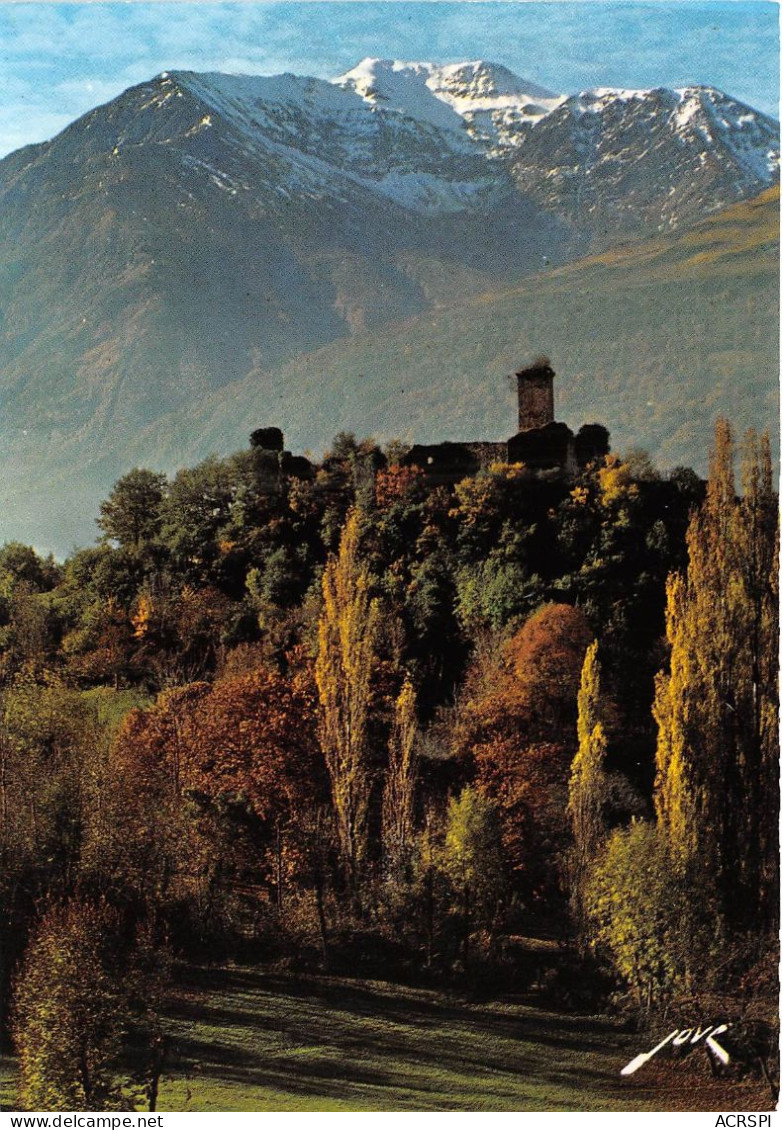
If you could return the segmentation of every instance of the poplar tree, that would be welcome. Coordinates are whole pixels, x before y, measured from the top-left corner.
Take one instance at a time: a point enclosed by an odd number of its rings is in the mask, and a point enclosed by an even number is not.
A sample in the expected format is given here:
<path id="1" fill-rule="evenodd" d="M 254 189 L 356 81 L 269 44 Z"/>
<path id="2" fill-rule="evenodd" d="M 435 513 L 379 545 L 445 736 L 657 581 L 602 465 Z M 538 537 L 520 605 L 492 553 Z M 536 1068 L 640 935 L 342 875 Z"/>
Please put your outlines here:
<path id="1" fill-rule="evenodd" d="M 402 876 L 410 854 L 413 836 L 413 825 L 417 763 L 415 744 L 417 733 L 416 696 L 412 683 L 406 679 L 394 706 L 394 716 L 389 748 L 389 757 L 383 799 L 383 840 L 386 868 L 389 877 L 398 881 Z"/>
<path id="2" fill-rule="evenodd" d="M 743 493 L 740 520 L 742 581 L 746 598 L 746 645 L 744 698 L 746 725 L 740 766 L 747 813 L 753 815 L 746 829 L 744 883 L 750 890 L 757 889 L 759 908 L 767 925 L 778 925 L 779 895 L 779 759 L 778 730 L 779 580 L 778 501 L 774 491 L 770 439 L 767 432 L 760 437 L 751 429 L 746 435 L 743 456 L 742 489 Z"/>
<path id="3" fill-rule="evenodd" d="M 354 896 L 358 896 L 358 883 L 367 852 L 369 802 L 372 782 L 369 764 L 369 730 L 372 678 L 376 667 L 380 622 L 378 600 L 372 597 L 369 571 L 361 560 L 359 545 L 360 517 L 355 509 L 347 515 L 338 553 L 328 558 L 322 581 L 323 606 L 319 622 L 318 640 L 319 644 L 315 672 L 321 707 L 320 740 L 328 772 L 341 858 L 346 881 Z"/>
<path id="4" fill-rule="evenodd" d="M 601 717 L 601 673 L 598 655 L 598 644 L 595 640 L 587 650 L 582 669 L 578 700 L 578 749 L 572 764 L 569 791 L 568 811 L 570 816 L 574 841 L 571 856 L 571 904 L 576 922 L 583 927 L 585 915 L 585 886 L 592 866 L 604 843 L 606 834 L 604 813 L 607 797 L 607 781 L 605 767 L 607 740 Z"/>
<path id="5" fill-rule="evenodd" d="M 693 619 L 687 615 L 687 591 L 684 579 L 678 574 L 671 574 L 667 581 L 666 633 L 670 648 L 670 671 L 658 673 L 655 682 L 654 717 L 658 727 L 656 754 L 655 808 L 658 824 L 665 832 L 665 838 L 674 863 L 681 868 L 697 853 L 699 824 L 698 807 L 699 788 L 695 766 L 691 755 L 698 695 L 702 689 L 696 649 L 692 635 Z"/>
<path id="6" fill-rule="evenodd" d="M 680 867 L 695 866 L 711 884 L 719 910 L 737 926 L 772 925 L 776 915 L 778 866 L 775 834 L 778 806 L 778 774 L 776 657 L 778 633 L 777 522 L 768 437 L 748 432 L 744 446 L 742 498 L 736 496 L 733 438 L 727 421 L 718 421 L 706 500 L 691 520 L 687 537 L 689 559 L 686 576 L 672 576 L 668 581 L 667 635 L 671 650 L 669 671 L 658 675 L 654 711 L 658 729 L 655 807 L 673 862 Z"/>

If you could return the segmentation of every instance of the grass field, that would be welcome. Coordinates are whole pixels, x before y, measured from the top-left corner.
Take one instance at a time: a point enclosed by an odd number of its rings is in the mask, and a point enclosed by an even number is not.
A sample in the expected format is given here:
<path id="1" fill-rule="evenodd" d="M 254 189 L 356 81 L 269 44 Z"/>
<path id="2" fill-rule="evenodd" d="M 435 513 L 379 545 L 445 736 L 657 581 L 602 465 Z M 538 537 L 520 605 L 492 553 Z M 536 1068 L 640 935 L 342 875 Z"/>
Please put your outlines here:
<path id="1" fill-rule="evenodd" d="M 477 1111 L 768 1110 L 769 1098 L 759 1082 L 728 1083 L 711 1079 L 703 1054 L 692 1055 L 686 1062 L 654 1062 L 627 1081 L 618 1075 L 622 1066 L 647 1046 L 646 1038 L 629 1033 L 608 1019 L 568 1015 L 513 1001 L 470 1002 L 439 992 L 337 978 L 276 976 L 256 969 L 193 969 L 172 1003 L 168 1022 L 172 1050 L 169 1074 L 161 1088 L 160 1111 Z M 4 1108 L 14 1107 L 11 1060 L 0 1060 L 0 1094 Z"/>

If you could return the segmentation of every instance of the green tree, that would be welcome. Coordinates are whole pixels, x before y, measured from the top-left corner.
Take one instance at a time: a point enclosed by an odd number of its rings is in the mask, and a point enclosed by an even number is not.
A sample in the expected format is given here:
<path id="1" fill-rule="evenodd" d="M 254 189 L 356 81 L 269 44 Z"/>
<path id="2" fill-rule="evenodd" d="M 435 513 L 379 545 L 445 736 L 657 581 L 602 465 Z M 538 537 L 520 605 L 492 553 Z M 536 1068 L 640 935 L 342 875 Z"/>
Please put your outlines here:
<path id="1" fill-rule="evenodd" d="M 160 529 L 162 505 L 166 490 L 166 476 L 145 469 L 135 468 L 117 481 L 107 500 L 101 503 L 98 524 L 106 537 L 117 542 L 123 547 L 137 549 L 144 543 L 156 537 Z"/>
<path id="2" fill-rule="evenodd" d="M 0 548 L 0 658 L 0 670 L 7 680 L 24 664 L 42 666 L 54 655 L 57 632 L 57 624 L 52 602 L 51 592 L 59 579 L 60 571 L 52 558 L 40 558 L 33 548 L 12 541 Z"/>
<path id="3" fill-rule="evenodd" d="M 65 907 L 52 909 L 44 917 L 26 955 L 17 981 L 13 1012 L 13 1032 L 20 1063 L 22 1105 L 28 1109 L 53 1111 L 125 1109 L 117 1065 L 126 1021 L 120 988 L 105 962 L 105 924 L 99 912 L 86 904 L 72 903 Z"/>
<path id="4" fill-rule="evenodd" d="M 628 984 L 641 1010 L 663 1005 L 675 992 L 692 988 L 692 974 L 705 966 L 714 925 L 709 919 L 698 873 L 673 867 L 664 833 L 655 825 L 640 820 L 611 834 L 603 851 L 595 859 L 584 883 L 584 908 L 591 925 L 593 943 L 605 950 L 619 976 Z"/>
<path id="5" fill-rule="evenodd" d="M 92 800 L 91 787 L 103 749 L 97 720 L 84 697 L 49 676 L 43 685 L 26 673 L 21 673 L 0 697 L 0 854 L 3 860 L 34 873 L 42 895 L 53 887 L 62 892 L 73 888 L 79 859 L 83 823 Z"/>
<path id="6" fill-rule="evenodd" d="M 458 797 L 451 797 L 447 810 L 444 843 L 440 859 L 440 868 L 452 887 L 457 899 L 457 909 L 463 921 L 463 954 L 466 965 L 469 960 L 471 935 L 475 927 L 481 925 L 491 928 L 503 884 L 503 860 L 500 825 L 493 803 L 474 787 L 466 786 Z"/>
<path id="7" fill-rule="evenodd" d="M 27 584 L 29 591 L 41 593 L 51 590 L 59 579 L 60 571 L 52 557 L 41 558 L 33 548 L 17 542 L 10 542 L 0 547 L 0 594 L 7 597 L 21 581 Z"/>
<path id="8" fill-rule="evenodd" d="M 30 671 L 24 669 L 0 695 L 0 1022 L 6 1023 L 12 970 L 18 965 L 27 942 L 30 925 L 40 906 L 68 896 L 79 883 L 86 820 L 101 807 L 100 782 L 107 747 L 96 710 L 85 695 L 60 684 L 50 672 L 40 676 L 46 681 L 37 683 Z"/>

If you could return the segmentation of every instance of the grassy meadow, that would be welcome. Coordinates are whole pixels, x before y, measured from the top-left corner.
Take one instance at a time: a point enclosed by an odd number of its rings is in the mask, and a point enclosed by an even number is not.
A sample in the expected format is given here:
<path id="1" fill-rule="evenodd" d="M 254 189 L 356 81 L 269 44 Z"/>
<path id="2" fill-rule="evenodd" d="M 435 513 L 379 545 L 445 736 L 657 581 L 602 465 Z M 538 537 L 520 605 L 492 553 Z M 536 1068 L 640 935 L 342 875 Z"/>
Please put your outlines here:
<path id="1" fill-rule="evenodd" d="M 189 969 L 173 998 L 166 1025 L 172 1050 L 158 1105 L 161 1111 L 502 1111 L 769 1110 L 769 1098 L 759 1080 L 731 1081 L 712 1079 L 704 1054 L 694 1054 L 684 1061 L 654 1060 L 631 1079 L 620 1078 L 620 1067 L 649 1046 L 648 1038 L 609 1018 L 567 1014 L 521 999 L 466 1000 L 446 992 L 334 977 L 277 975 L 257 968 L 200 968 Z M 15 1107 L 14 1061 L 0 1058 L 0 1101 L 4 1110 Z"/>

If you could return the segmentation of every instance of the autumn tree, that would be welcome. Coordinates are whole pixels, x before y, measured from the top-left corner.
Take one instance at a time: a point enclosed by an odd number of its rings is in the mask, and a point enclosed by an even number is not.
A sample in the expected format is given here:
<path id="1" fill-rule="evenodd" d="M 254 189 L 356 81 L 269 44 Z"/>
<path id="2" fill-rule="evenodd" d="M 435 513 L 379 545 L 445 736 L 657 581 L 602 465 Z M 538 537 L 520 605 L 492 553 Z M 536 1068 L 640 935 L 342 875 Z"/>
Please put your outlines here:
<path id="1" fill-rule="evenodd" d="M 348 887 L 357 895 L 358 882 L 367 853 L 369 802 L 372 782 L 369 761 L 369 731 L 372 679 L 377 660 L 377 645 L 380 623 L 379 603 L 372 595 L 370 577 L 360 555 L 360 514 L 354 509 L 349 514 L 344 527 L 338 554 L 330 556 L 324 572 L 322 585 L 323 603 L 318 632 L 318 652 L 315 671 L 321 707 L 321 744 L 329 776 L 343 867 Z"/>
<path id="2" fill-rule="evenodd" d="M 150 922 L 129 923 L 104 903 L 94 904 L 82 899 L 73 899 L 53 906 L 45 913 L 33 934 L 16 979 L 12 1015 L 13 1037 L 20 1057 L 21 1097 L 27 1110 L 101 1110 L 132 1109 L 142 1100 L 150 1111 L 155 1109 L 165 1050 L 162 1013 L 170 976 L 170 955 L 156 944 Z M 133 1071 L 128 1077 L 125 1068 L 127 1048 L 133 1042 Z"/>
<path id="3" fill-rule="evenodd" d="M 45 904 L 68 897 L 80 886 L 86 829 L 93 814 L 100 811 L 102 802 L 101 781 L 108 745 L 103 724 L 91 696 L 66 686 L 51 672 L 39 674 L 25 668 L 0 695 L 0 1025 L 7 1023 L 10 977 L 26 946 L 31 923 Z"/>
<path id="4" fill-rule="evenodd" d="M 668 849 L 660 829 L 650 822 L 638 821 L 625 828 L 617 828 L 610 835 L 604 848 L 593 860 L 589 871 L 584 875 L 581 890 L 582 906 L 590 921 L 591 942 L 607 954 L 618 976 L 631 990 L 640 1009 L 645 1010 L 664 1004 L 677 991 L 690 987 L 689 970 L 699 965 L 706 931 L 698 930 L 697 905 L 701 892 L 695 875 L 688 884 L 671 866 Z"/>
<path id="5" fill-rule="evenodd" d="M 476 926 L 484 926 L 490 930 L 503 884 L 503 860 L 500 828 L 495 808 L 491 801 L 474 787 L 468 786 L 458 796 L 450 799 L 446 816 L 444 842 L 439 862 L 440 869 L 452 886 L 456 901 L 456 910 L 461 916 L 463 927 L 462 949 L 465 965 L 469 961 L 471 936 Z"/>
<path id="6" fill-rule="evenodd" d="M 54 1111 L 127 1109 L 127 1104 L 123 1099 L 118 1063 L 126 1019 L 116 970 L 107 969 L 105 925 L 99 912 L 88 905 L 74 902 L 46 913 L 26 955 L 17 981 L 13 1012 L 13 1032 L 20 1063 L 22 1105 L 28 1109 Z"/>
<path id="7" fill-rule="evenodd" d="M 49 673 L 41 683 L 29 671 L 21 672 L 0 697 L 0 859 L 14 870 L 19 868 L 27 873 L 27 883 L 40 895 L 55 889 L 60 893 L 71 890 L 76 880 L 84 821 L 94 798 L 92 786 L 102 748 L 98 723 L 86 700 Z"/>
<path id="8" fill-rule="evenodd" d="M 148 711 L 131 711 L 119 733 L 112 752 L 116 795 L 110 802 L 114 815 L 113 826 L 104 827 L 102 852 L 93 866 L 108 866 L 108 857 L 114 858 L 115 887 L 124 884 L 165 912 L 179 900 L 190 903 L 198 913 L 213 921 L 237 884 L 273 892 L 281 908 L 285 881 L 297 872 L 297 860 L 304 850 L 299 844 L 298 819 L 324 797 L 317 746 L 315 693 L 305 673 L 286 677 L 271 668 L 257 666 L 249 671 L 219 680 L 212 686 L 202 683 L 164 693 Z M 224 914 L 226 928 L 232 927 L 227 909 Z"/>
<path id="9" fill-rule="evenodd" d="M 230 612 L 230 603 L 227 597 L 209 585 L 194 586 L 187 583 L 180 588 L 168 583 L 160 583 L 153 592 L 149 587 L 142 588 L 134 605 L 130 617 L 136 648 L 135 662 L 138 668 L 153 673 L 158 686 L 165 687 L 200 680 L 213 671 L 223 653 L 222 638 Z"/>
<path id="10" fill-rule="evenodd" d="M 593 634 L 579 609 L 553 604 L 541 607 L 501 649 L 490 648 L 486 654 L 479 652 L 468 676 L 454 736 L 456 751 L 475 761 L 477 786 L 496 804 L 501 820 L 506 857 L 515 882 L 528 897 L 555 897 L 559 885 L 561 866 L 569 843 L 567 823 L 568 779 L 577 737 L 577 699 L 582 663 Z"/>
<path id="11" fill-rule="evenodd" d="M 573 761 L 569 786 L 568 810 L 573 832 L 573 844 L 570 857 L 571 905 L 576 923 L 582 928 L 585 921 L 584 888 L 589 871 L 593 865 L 606 836 L 605 815 L 608 789 L 605 765 L 607 750 L 606 734 L 601 715 L 600 667 L 598 657 L 598 644 L 595 640 L 587 650 L 582 670 L 578 699 L 578 748 Z"/>
<path id="12" fill-rule="evenodd" d="M 753 927 L 773 925 L 778 908 L 778 864 L 775 832 L 778 809 L 777 681 L 776 662 L 778 633 L 777 506 L 773 490 L 768 437 L 748 433 L 744 449 L 742 497 L 735 496 L 733 437 L 727 421 L 718 421 L 706 501 L 691 521 L 687 537 L 689 559 L 686 575 L 673 575 L 668 582 L 667 636 L 670 647 L 670 669 L 658 676 L 654 712 L 658 727 L 655 809 L 674 861 L 681 867 L 694 863 L 711 878 L 719 910 L 734 924 Z"/>
<path id="13" fill-rule="evenodd" d="M 407 678 L 395 703 L 393 723 L 389 746 L 389 757 L 384 788 L 382 820 L 385 864 L 388 877 L 398 881 L 402 878 L 409 859 L 413 840 L 413 826 L 417 764 L 415 745 L 417 734 L 416 697 L 412 683 Z"/>
<path id="14" fill-rule="evenodd" d="M 308 671 L 285 677 L 272 668 L 261 666 L 246 674 L 219 680 L 208 695 L 200 699 L 189 720 L 184 770 L 188 791 L 200 797 L 214 815 L 228 825 L 228 840 L 235 842 L 243 826 L 251 834 L 243 869 L 248 878 L 271 887 L 279 910 L 283 909 L 286 884 L 299 880 L 303 848 L 299 825 L 304 815 L 325 802 L 325 782 L 317 747 L 315 690 Z M 232 868 L 242 867 L 242 860 L 234 861 Z"/>
<path id="15" fill-rule="evenodd" d="M 207 684 L 201 683 L 163 693 L 151 708 L 131 710 L 120 726 L 110 750 L 109 775 L 111 786 L 101 807 L 91 814 L 82 855 L 82 874 L 90 889 L 142 908 L 144 912 L 165 917 L 178 905 L 182 918 L 188 905 L 208 910 L 212 882 L 220 864 L 220 852 L 209 836 L 210 828 L 187 793 L 187 768 L 192 720 L 199 701 L 211 691 Z"/>

